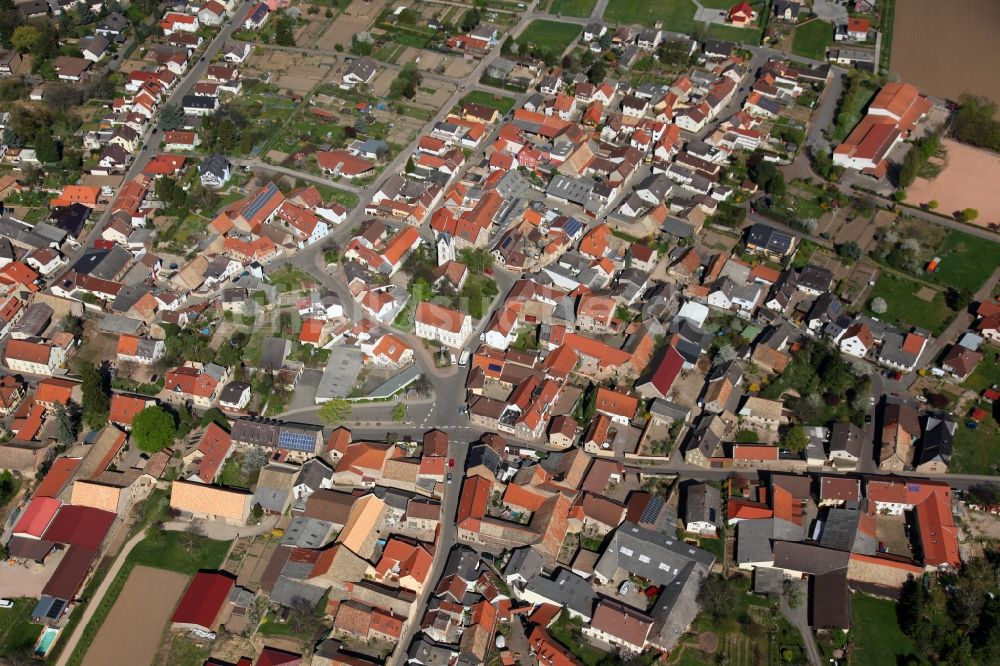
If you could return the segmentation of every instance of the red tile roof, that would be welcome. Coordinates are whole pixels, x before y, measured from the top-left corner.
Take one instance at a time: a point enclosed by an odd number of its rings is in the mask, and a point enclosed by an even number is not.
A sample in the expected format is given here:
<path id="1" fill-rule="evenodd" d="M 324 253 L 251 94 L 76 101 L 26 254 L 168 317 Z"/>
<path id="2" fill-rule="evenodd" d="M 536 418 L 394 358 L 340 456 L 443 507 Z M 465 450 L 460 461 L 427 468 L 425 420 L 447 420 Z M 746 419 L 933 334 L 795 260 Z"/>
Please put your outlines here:
<path id="1" fill-rule="evenodd" d="M 29 535 L 37 538 L 41 538 L 58 512 L 62 504 L 59 500 L 43 496 L 34 496 L 20 516 L 12 533 L 22 535 Z"/>
<path id="2" fill-rule="evenodd" d="M 198 476 L 204 483 L 212 483 L 230 450 L 232 444 L 231 435 L 214 421 L 207 427 L 198 444 L 198 449 L 204 456 L 199 463 Z"/>
<path id="3" fill-rule="evenodd" d="M 82 462 L 82 458 L 71 458 L 61 457 L 54 460 L 48 472 L 42 482 L 38 485 L 33 494 L 34 498 L 54 497 L 60 494 Z"/>

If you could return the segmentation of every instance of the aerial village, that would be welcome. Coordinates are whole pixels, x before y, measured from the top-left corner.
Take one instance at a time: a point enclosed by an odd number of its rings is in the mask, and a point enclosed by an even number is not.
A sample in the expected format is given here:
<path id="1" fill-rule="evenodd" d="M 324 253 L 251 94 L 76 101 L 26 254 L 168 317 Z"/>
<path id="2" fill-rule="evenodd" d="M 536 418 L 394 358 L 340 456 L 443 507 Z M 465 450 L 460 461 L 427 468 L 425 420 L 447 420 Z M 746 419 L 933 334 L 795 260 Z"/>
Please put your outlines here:
<path id="1" fill-rule="evenodd" d="M 997 443 L 1000 439 L 1000 221 L 906 199 L 908 172 L 926 174 L 955 106 L 889 74 L 880 55 L 891 37 L 892 3 L 703 2 L 690 25 L 661 0 L 663 17 L 631 0 L 242 2 L 13 1 L 3 13 L 0 60 L 0 418 L 0 663 L 240 665 L 492 664 L 884 663 L 893 640 L 938 660 L 1000 658 L 987 618 L 998 576 L 986 563 L 1000 534 Z M 785 47 L 818 22 L 826 28 L 816 53 Z M 920 640 L 916 626 L 936 613 L 947 628 Z M 976 610 L 952 611 L 958 597 Z"/>

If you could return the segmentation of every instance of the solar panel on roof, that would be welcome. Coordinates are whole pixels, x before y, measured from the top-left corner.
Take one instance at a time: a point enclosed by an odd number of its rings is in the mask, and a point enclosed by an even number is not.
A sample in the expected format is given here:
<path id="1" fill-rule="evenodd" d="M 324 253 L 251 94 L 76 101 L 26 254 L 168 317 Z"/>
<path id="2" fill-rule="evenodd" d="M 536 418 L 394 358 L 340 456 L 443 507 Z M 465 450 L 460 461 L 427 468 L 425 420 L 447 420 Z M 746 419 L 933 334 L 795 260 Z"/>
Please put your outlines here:
<path id="1" fill-rule="evenodd" d="M 651 523 L 655 521 L 661 510 L 664 505 L 664 503 L 660 497 L 652 497 L 643 511 L 640 517 L 640 522 L 645 523 Z"/>
<path id="2" fill-rule="evenodd" d="M 255 216 L 278 190 L 277 186 L 270 182 L 266 189 L 262 192 L 248 205 L 243 214 L 248 219 Z"/>
<path id="3" fill-rule="evenodd" d="M 58 619 L 67 604 L 66 600 L 59 599 L 55 599 L 45 614 L 45 617 L 53 620 Z"/>
<path id="4" fill-rule="evenodd" d="M 278 447 L 292 450 L 301 451 L 313 451 L 315 447 L 315 437 L 307 434 L 284 431 L 279 432 Z"/>

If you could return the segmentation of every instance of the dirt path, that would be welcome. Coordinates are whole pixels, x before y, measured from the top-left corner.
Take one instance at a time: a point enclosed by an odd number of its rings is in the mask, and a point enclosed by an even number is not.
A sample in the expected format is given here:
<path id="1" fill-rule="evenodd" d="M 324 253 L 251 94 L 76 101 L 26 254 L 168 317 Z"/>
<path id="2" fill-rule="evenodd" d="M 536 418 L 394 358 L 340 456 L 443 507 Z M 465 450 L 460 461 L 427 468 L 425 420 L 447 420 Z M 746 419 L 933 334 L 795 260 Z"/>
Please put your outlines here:
<path id="1" fill-rule="evenodd" d="M 94 613 L 99 606 L 108 589 L 121 569 L 127 557 L 132 550 L 144 537 L 144 531 L 133 537 L 124 547 L 107 573 L 104 579 L 85 608 L 81 621 L 77 624 L 73 633 L 69 638 L 68 642 L 63 648 L 55 666 L 65 666 L 83 634 L 85 628 L 92 618 Z"/>
<path id="2" fill-rule="evenodd" d="M 83 661 L 83 666 L 101 666 L 114 663 L 124 655 L 128 655 L 129 662 L 136 665 L 151 664 L 156 655 L 164 629 L 187 584 L 189 577 L 184 574 L 137 565 L 132 571 L 122 591 L 90 646 Z M 143 618 L 138 623 L 135 618 Z"/>

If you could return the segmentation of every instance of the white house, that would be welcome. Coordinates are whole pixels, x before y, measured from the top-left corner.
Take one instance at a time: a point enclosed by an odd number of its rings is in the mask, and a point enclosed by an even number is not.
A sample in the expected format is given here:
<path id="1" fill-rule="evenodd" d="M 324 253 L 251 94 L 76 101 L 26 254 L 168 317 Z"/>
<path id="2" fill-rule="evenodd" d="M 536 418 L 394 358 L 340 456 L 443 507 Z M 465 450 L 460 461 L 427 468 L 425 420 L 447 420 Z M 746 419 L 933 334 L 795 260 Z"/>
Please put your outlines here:
<path id="1" fill-rule="evenodd" d="M 837 342 L 841 352 L 859 358 L 864 358 L 874 346 L 874 337 L 870 328 L 862 322 L 851 325 L 846 329 Z"/>
<path id="2" fill-rule="evenodd" d="M 66 351 L 60 346 L 26 340 L 20 340 L 10 339 L 7 345 L 4 360 L 8 368 L 12 371 L 38 375 L 51 375 L 64 363 L 66 356 Z"/>
<path id="3" fill-rule="evenodd" d="M 415 319 L 415 332 L 417 336 L 426 339 L 439 341 L 443 344 L 455 348 L 462 347 L 472 332 L 472 321 L 470 316 L 442 306 L 424 301 L 416 306 Z"/>

